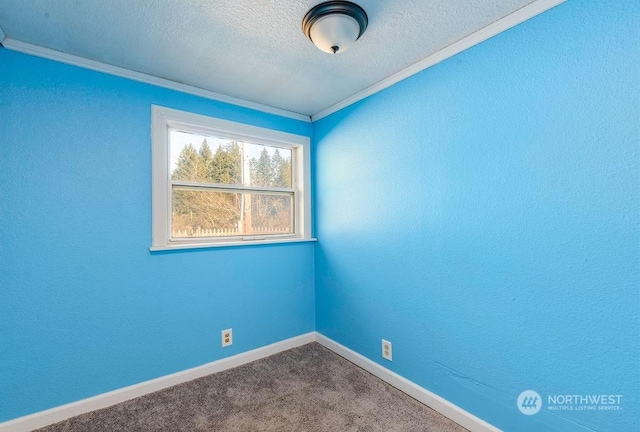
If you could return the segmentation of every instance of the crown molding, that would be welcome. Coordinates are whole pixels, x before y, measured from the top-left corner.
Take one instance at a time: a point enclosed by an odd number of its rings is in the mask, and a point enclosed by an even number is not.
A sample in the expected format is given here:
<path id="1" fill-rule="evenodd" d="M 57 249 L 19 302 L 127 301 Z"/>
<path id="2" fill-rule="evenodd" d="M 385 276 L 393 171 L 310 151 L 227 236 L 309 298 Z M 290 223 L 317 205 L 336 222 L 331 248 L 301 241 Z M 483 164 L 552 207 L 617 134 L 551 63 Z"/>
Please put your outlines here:
<path id="1" fill-rule="evenodd" d="M 566 1 L 567 0 L 537 0 L 481 29 L 438 51 L 398 72 L 315 114 L 311 116 L 312 123 L 332 114 L 365 98 L 381 91 L 432 66 L 437 64 L 476 45 L 550 9 Z"/>
<path id="2" fill-rule="evenodd" d="M 211 91 L 143 73 L 111 65 L 31 44 L 9 38 L 2 40 L 4 35 L 0 28 L 0 40 L 5 48 L 12 50 L 64 63 L 108 74 L 189 94 L 250 109 L 306 122 L 312 122 L 309 116 L 230 96 Z"/>
<path id="3" fill-rule="evenodd" d="M 58 51 L 7 38 L 0 27 L 0 41 L 5 48 L 48 59 L 169 89 L 270 114 L 306 122 L 315 122 L 418 73 L 474 46 L 554 7 L 565 2 L 567 0 L 536 0 L 522 8 L 440 50 L 396 73 L 311 116 L 306 115 L 222 94 L 188 85 L 92 60 L 87 59 Z"/>

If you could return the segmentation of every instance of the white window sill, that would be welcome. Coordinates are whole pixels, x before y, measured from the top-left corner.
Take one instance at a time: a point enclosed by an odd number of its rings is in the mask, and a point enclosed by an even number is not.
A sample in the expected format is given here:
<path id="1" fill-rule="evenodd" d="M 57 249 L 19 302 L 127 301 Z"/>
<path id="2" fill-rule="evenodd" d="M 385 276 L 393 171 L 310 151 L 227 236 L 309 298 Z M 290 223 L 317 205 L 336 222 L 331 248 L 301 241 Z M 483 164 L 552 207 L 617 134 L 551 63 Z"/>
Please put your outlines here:
<path id="1" fill-rule="evenodd" d="M 272 245 L 293 243 L 312 242 L 316 242 L 317 238 L 300 239 L 302 238 L 293 238 L 289 239 L 282 239 L 260 240 L 237 241 L 208 243 L 177 243 L 165 246 L 154 246 L 150 247 L 150 252 L 176 250 L 195 249 L 229 247 L 242 246 L 267 245 Z"/>

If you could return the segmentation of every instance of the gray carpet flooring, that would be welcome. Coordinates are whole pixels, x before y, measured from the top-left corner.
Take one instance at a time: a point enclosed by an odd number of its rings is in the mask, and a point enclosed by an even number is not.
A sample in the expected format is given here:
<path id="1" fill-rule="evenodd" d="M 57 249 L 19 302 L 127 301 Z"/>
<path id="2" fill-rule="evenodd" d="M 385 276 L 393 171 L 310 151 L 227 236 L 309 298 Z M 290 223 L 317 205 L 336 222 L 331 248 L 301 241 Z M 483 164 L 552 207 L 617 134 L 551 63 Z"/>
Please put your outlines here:
<path id="1" fill-rule="evenodd" d="M 337 432 L 364 431 L 368 432 L 425 431 L 458 432 L 465 429 L 317 343 L 310 343 L 239 367 L 201 378 L 109 407 L 75 417 L 39 430 L 43 432 L 110 431 L 199 431 L 244 432 L 253 431 L 276 432 L 328 431 Z"/>

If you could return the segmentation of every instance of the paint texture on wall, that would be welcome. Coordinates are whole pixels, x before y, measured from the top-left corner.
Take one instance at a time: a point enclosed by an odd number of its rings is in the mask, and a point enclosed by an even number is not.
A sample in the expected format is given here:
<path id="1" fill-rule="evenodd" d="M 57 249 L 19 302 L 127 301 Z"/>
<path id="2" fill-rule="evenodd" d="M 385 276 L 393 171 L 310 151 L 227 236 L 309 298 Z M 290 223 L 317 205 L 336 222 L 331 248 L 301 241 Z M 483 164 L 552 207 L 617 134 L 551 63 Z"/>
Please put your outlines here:
<path id="1" fill-rule="evenodd" d="M 635 429 L 640 421 L 639 249 L 640 33 L 638 2 L 569 1 L 488 41 L 314 124 L 316 189 L 316 330 L 415 382 L 504 430 L 618 431 Z M 542 397 L 542 410 L 533 416 L 520 413 L 516 401 L 522 391 L 534 390 Z M 556 395 L 621 395 L 617 407 L 575 403 Z M 381 359 L 382 338 L 393 342 L 393 363 Z"/>
<path id="2" fill-rule="evenodd" d="M 151 104 L 173 108 L 308 136 L 312 130 L 311 125 L 17 53 L 0 48 L 0 392 L 0 422 L 189 368 L 314 330 L 313 245 L 309 243 L 151 253 Z M 234 328 L 234 346 L 221 349 L 220 330 Z"/>

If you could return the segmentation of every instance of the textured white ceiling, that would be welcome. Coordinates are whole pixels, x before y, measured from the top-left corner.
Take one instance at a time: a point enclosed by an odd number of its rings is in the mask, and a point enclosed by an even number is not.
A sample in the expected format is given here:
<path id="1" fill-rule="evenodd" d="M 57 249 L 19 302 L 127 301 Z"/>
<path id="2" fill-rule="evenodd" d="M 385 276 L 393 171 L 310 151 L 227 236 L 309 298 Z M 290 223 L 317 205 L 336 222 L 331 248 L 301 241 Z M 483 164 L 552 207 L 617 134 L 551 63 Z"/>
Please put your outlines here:
<path id="1" fill-rule="evenodd" d="M 9 38 L 231 96 L 306 115 L 312 115 L 380 81 L 439 50 L 529 4 L 533 0 L 355 0 L 369 15 L 369 28 L 353 48 L 341 55 L 329 55 L 321 52 L 306 39 L 301 30 L 301 21 L 307 10 L 323 0 L 102 0 L 0 0 L 0 27 Z"/>

